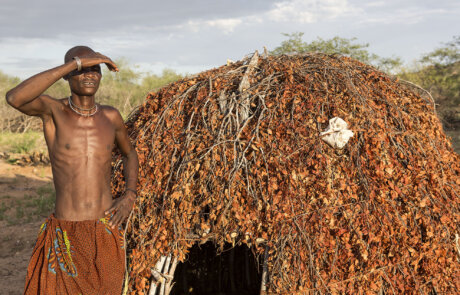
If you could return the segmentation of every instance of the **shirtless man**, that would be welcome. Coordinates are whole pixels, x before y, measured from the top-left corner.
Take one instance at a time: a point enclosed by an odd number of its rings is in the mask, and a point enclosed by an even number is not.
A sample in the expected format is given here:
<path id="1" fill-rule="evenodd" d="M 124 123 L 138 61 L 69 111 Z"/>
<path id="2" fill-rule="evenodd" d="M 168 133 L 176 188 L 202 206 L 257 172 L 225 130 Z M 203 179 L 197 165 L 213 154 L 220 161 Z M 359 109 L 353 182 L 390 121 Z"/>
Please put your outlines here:
<path id="1" fill-rule="evenodd" d="M 77 46 L 66 52 L 64 64 L 33 76 L 9 91 L 6 95 L 7 102 L 16 109 L 28 115 L 41 117 L 43 128 L 51 162 L 56 196 L 55 212 L 42 225 L 28 268 L 24 294 L 121 294 L 125 267 L 124 240 L 120 225 L 129 215 L 135 200 L 138 169 L 137 153 L 130 142 L 121 114 L 114 107 L 96 104 L 95 97 L 101 78 L 100 64 L 105 64 L 112 71 L 118 71 L 117 65 L 109 58 L 84 46 Z M 111 176 L 111 154 L 115 144 L 122 153 L 126 190 L 120 198 L 112 199 L 110 182 Z M 71 93 L 69 97 L 58 100 L 42 93 L 61 78 L 68 81 Z"/>

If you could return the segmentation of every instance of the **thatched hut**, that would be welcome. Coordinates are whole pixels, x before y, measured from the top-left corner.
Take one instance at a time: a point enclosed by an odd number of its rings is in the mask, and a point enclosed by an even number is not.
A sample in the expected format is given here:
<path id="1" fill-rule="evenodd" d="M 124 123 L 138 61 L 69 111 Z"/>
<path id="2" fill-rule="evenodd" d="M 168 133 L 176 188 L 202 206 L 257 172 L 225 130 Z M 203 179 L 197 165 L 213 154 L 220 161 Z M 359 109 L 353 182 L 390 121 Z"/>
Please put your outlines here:
<path id="1" fill-rule="evenodd" d="M 248 293 L 292 294 L 391 293 L 452 294 L 460 289 L 460 251 L 458 243 L 460 198 L 460 163 L 436 116 L 434 102 L 397 79 L 350 58 L 320 54 L 261 57 L 256 53 L 240 61 L 181 80 L 148 95 L 144 103 L 130 117 L 126 123 L 140 158 L 139 197 L 127 228 L 131 294 L 223 293 L 238 289 L 238 285 L 255 286 Z M 327 129 L 329 119 L 339 117 L 345 121 L 354 135 L 343 148 L 331 147 L 320 134 Z M 113 191 L 116 196 L 123 190 L 124 184 L 119 156 L 114 165 Z M 223 260 L 231 262 L 229 266 L 219 267 L 216 257 L 234 247 L 238 250 Z M 175 269 L 194 257 L 195 261 L 183 272 Z M 189 270 L 200 260 L 211 263 L 196 270 Z M 197 292 L 198 285 L 209 287 Z M 194 273 L 195 278 L 183 278 Z"/>

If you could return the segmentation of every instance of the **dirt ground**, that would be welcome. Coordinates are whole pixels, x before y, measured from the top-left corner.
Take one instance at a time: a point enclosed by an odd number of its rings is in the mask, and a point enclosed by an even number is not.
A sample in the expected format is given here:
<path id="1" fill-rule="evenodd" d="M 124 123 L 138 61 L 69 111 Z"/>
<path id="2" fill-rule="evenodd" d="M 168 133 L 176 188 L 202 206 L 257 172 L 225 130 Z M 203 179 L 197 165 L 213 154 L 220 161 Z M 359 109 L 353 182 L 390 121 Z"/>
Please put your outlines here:
<path id="1" fill-rule="evenodd" d="M 52 175 L 50 166 L 24 167 L 10 164 L 3 160 L 0 160 L 0 271 L 0 293 L 5 295 L 22 294 L 23 291 L 27 265 L 31 254 L 40 225 L 51 212 L 54 204 L 54 195 L 52 195 Z"/>

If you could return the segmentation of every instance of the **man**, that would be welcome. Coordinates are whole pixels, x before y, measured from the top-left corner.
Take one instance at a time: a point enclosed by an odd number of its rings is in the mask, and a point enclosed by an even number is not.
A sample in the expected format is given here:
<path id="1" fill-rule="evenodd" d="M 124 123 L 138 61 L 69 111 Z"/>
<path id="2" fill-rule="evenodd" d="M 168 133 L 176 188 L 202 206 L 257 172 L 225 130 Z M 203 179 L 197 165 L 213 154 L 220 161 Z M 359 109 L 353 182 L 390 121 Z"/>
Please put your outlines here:
<path id="1" fill-rule="evenodd" d="M 56 197 L 55 211 L 41 227 L 28 268 L 24 294 L 121 294 L 125 267 L 124 239 L 120 225 L 129 215 L 135 200 L 138 169 L 137 153 L 131 144 L 121 114 L 114 107 L 96 104 L 95 97 L 101 78 L 100 64 L 104 63 L 112 71 L 118 71 L 116 64 L 109 58 L 84 46 L 77 46 L 66 52 L 64 64 L 33 76 L 9 91 L 6 95 L 7 102 L 16 109 L 28 115 L 40 117 L 43 123 L 43 130 L 51 161 Z M 120 198 L 112 200 L 110 183 L 111 173 L 111 154 L 115 143 L 123 154 L 123 162 L 126 190 Z M 61 78 L 68 81 L 71 93 L 68 98 L 56 99 L 42 93 Z"/>

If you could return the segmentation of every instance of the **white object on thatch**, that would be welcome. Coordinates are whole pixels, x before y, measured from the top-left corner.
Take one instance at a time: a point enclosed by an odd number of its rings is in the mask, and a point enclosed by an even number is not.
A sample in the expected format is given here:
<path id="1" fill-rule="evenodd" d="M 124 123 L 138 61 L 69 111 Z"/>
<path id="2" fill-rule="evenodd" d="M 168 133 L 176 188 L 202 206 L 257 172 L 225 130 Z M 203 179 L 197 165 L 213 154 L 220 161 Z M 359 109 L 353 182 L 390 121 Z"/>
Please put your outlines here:
<path id="1" fill-rule="evenodd" d="M 325 131 L 320 133 L 321 138 L 332 147 L 341 149 L 346 145 L 348 141 L 354 134 L 351 130 L 348 129 L 348 124 L 344 120 L 339 117 L 335 117 L 329 120 L 329 125 Z"/>

